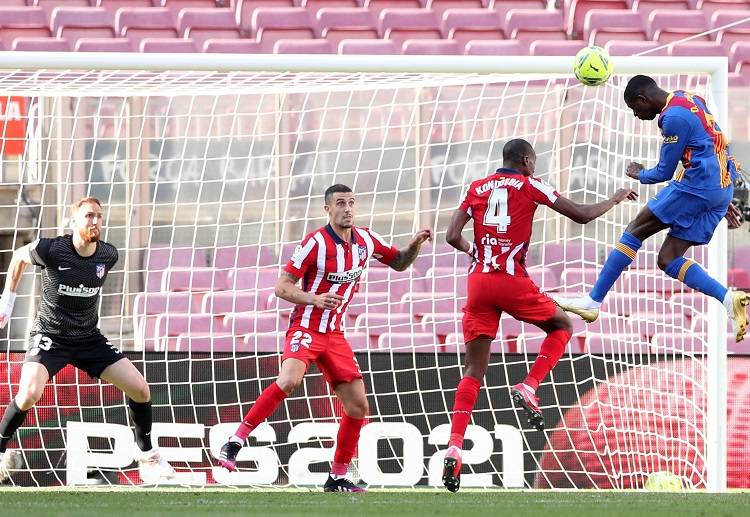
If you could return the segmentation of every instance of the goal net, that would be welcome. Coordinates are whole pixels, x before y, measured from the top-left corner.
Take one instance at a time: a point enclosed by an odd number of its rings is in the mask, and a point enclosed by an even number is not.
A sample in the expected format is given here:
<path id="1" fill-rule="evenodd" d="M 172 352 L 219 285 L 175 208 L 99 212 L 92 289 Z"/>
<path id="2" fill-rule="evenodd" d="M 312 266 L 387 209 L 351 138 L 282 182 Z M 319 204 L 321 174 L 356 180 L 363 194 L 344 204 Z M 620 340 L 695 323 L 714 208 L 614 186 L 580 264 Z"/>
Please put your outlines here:
<path id="1" fill-rule="evenodd" d="M 527 138 L 538 152 L 537 174 L 580 203 L 597 203 L 619 188 L 635 186 L 623 174 L 630 160 L 654 165 L 661 141 L 655 122 L 638 122 L 621 100 L 627 75 L 617 75 L 603 87 L 589 88 L 575 82 L 562 59 L 389 59 L 367 63 L 368 71 L 343 71 L 343 56 L 315 57 L 315 66 L 279 55 L 259 65 L 250 56 L 226 63 L 163 56 L 139 66 L 132 57 L 114 55 L 93 66 L 64 55 L 67 65 L 0 66 L 0 89 L 8 105 L 16 101 L 26 130 L 15 136 L 5 124 L 0 253 L 5 267 L 14 249 L 38 237 L 58 235 L 68 229 L 68 205 L 82 196 L 98 196 L 106 210 L 104 238 L 121 251 L 102 293 L 100 328 L 143 372 L 151 388 L 156 422 L 153 435 L 185 484 L 272 485 L 320 485 L 325 480 L 342 409 L 314 366 L 301 386 L 252 436 L 239 457 L 239 471 L 231 474 L 215 467 L 218 450 L 262 390 L 277 377 L 290 305 L 272 294 L 279 272 L 303 236 L 326 223 L 322 194 L 329 185 L 343 182 L 356 192 L 356 225 L 369 227 L 403 247 L 418 228 L 431 227 L 437 238 L 403 274 L 372 261 L 348 312 L 346 333 L 362 367 L 371 409 L 351 475 L 372 486 L 439 486 L 453 400 L 462 369 L 461 309 L 466 297 L 467 260 L 444 243 L 446 224 L 470 182 L 500 167 L 502 145 L 510 138 Z M 607 299 L 600 320 L 586 327 L 579 320 L 565 356 L 539 391 L 548 430 L 534 431 L 510 402 L 509 387 L 523 379 L 544 339 L 540 330 L 504 316 L 467 438 L 462 487 L 639 488 L 653 472 L 672 472 L 686 488 L 723 488 L 726 466 L 723 460 L 726 327 L 719 305 L 673 281 L 656 268 L 659 234 L 647 243 Z M 14 485 L 141 484 L 122 393 L 69 366 L 54 378 L 13 442 L 25 461 L 11 478 Z M 604 258 L 627 224 L 659 186 L 639 186 L 640 201 L 624 204 L 584 227 L 540 207 L 528 255 L 529 273 L 544 291 L 572 294 L 590 289 Z M 621 59 L 616 65 L 623 73 L 650 72 L 665 89 L 688 89 L 706 98 L 722 121 L 726 80 L 712 60 Z M 2 342 L 0 405 L 15 394 L 39 289 L 38 270 L 29 269 L 21 285 L 13 317 Z M 695 249 L 693 258 L 720 279 L 726 276 L 725 234 L 720 230 L 711 246 Z"/>

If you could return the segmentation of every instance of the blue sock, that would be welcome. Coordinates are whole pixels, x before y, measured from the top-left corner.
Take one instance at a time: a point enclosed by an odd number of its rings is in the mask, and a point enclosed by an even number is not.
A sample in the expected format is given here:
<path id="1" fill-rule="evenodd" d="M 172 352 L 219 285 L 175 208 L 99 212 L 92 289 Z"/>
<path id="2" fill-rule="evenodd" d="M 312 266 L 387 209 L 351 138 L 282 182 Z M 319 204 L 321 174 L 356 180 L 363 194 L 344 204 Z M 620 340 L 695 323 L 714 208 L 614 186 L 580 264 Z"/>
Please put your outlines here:
<path id="1" fill-rule="evenodd" d="M 623 271 L 632 263 L 636 255 L 642 244 L 641 240 L 626 232 L 622 236 L 619 242 L 610 253 L 604 265 L 590 294 L 590 296 L 593 300 L 601 303 Z"/>
<path id="2" fill-rule="evenodd" d="M 692 288 L 723 302 L 728 289 L 710 276 L 702 267 L 693 261 L 682 257 L 678 257 L 671 262 L 664 270 L 667 275 L 680 281 Z"/>

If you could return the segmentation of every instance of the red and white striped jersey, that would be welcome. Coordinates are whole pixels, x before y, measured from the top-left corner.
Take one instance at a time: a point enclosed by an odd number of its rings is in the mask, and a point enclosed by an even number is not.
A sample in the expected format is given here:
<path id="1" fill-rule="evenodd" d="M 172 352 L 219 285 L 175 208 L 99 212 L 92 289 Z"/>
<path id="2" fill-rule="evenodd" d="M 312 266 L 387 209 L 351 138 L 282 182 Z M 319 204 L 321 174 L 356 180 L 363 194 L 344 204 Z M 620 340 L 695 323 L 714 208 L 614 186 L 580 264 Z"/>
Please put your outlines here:
<path id="1" fill-rule="evenodd" d="M 396 248 L 390 245 L 377 233 L 367 228 L 352 227 L 352 243 L 345 242 L 335 233 L 329 224 L 305 236 L 285 267 L 285 271 L 302 280 L 302 290 L 316 294 L 328 292 L 340 294 L 344 298 L 336 310 L 326 310 L 317 308 L 313 305 L 296 305 L 291 315 L 290 326 L 308 328 L 321 333 L 334 330 L 343 331 L 343 321 L 346 310 L 352 298 L 361 275 L 371 257 L 387 265 L 394 260 L 398 252 Z"/>
<path id="2" fill-rule="evenodd" d="M 471 183 L 459 208 L 473 218 L 474 229 L 473 260 L 469 272 L 482 272 L 501 271 L 514 276 L 526 276 L 525 259 L 530 240 L 534 213 L 539 204 L 550 206 L 556 201 L 559 195 L 551 185 L 533 176 L 525 176 L 520 172 L 513 169 L 500 168 L 494 174 Z"/>

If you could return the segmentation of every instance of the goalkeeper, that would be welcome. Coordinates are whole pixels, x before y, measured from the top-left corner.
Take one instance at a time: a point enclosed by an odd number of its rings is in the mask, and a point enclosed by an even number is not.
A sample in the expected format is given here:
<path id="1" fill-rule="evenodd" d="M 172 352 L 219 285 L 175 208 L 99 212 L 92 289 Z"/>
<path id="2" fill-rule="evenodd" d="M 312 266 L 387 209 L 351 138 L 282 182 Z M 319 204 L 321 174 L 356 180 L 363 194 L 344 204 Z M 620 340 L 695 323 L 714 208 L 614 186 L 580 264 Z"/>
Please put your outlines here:
<path id="1" fill-rule="evenodd" d="M 648 203 L 628 226 L 620 240 L 608 257 L 590 294 L 581 298 L 569 300 L 560 298 L 555 301 L 565 310 L 577 314 L 590 323 L 596 319 L 604 298 L 620 275 L 633 261 L 644 240 L 666 228 L 670 230 L 658 254 L 657 265 L 669 276 L 722 302 L 732 322 L 736 341 L 744 339 L 748 322 L 745 308 L 748 304 L 748 295 L 742 291 L 733 292 L 713 278 L 695 262 L 683 256 L 690 247 L 708 243 L 722 218 L 726 217 L 731 228 L 741 226 L 741 212 L 731 203 L 737 172 L 736 164 L 729 152 L 727 139 L 715 121 L 702 98 L 680 90 L 671 93 L 663 90 L 649 76 L 637 75 L 630 80 L 624 92 L 624 101 L 640 120 L 652 120 L 657 117 L 663 137 L 659 163 L 649 170 L 639 163 L 628 164 L 626 175 L 646 185 L 673 180 L 653 198 Z M 675 175 L 675 170 L 680 160 L 684 168 Z"/>

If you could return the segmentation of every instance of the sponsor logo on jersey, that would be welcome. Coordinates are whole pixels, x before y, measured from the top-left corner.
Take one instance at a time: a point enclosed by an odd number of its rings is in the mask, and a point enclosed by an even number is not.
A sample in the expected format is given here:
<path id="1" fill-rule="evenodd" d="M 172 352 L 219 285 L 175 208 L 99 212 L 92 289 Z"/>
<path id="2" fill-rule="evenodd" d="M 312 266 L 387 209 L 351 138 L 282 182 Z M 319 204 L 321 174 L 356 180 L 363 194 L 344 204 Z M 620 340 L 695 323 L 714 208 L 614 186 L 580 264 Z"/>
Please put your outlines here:
<path id="1" fill-rule="evenodd" d="M 103 278 L 106 273 L 106 268 L 105 264 L 96 264 L 96 274 L 99 279 Z"/>
<path id="2" fill-rule="evenodd" d="M 361 275 L 363 271 L 363 267 L 359 267 L 343 272 L 331 272 L 327 273 L 326 278 L 328 282 L 335 283 L 350 283 L 358 279 Z"/>
<path id="3" fill-rule="evenodd" d="M 506 177 L 502 178 L 488 181 L 475 188 L 476 195 L 480 195 L 494 189 L 504 187 L 511 187 L 515 188 L 519 191 L 523 186 L 524 182 L 516 178 Z"/>
<path id="4" fill-rule="evenodd" d="M 58 270 L 61 271 L 70 270 L 71 268 L 72 267 L 68 267 L 58 266 Z"/>
<path id="5" fill-rule="evenodd" d="M 366 260 L 367 256 L 367 248 L 366 246 L 358 245 L 359 260 L 362 262 Z"/>
<path id="6" fill-rule="evenodd" d="M 503 238 L 499 238 L 493 237 L 486 233 L 481 239 L 480 244 L 485 245 L 499 246 L 508 245 L 512 243 L 511 239 Z"/>
<path id="7" fill-rule="evenodd" d="M 99 292 L 101 288 L 99 287 L 85 287 L 82 283 L 77 287 L 73 287 L 63 284 L 59 284 L 58 293 L 65 296 L 80 297 L 87 297 L 85 298 L 96 296 Z"/>

